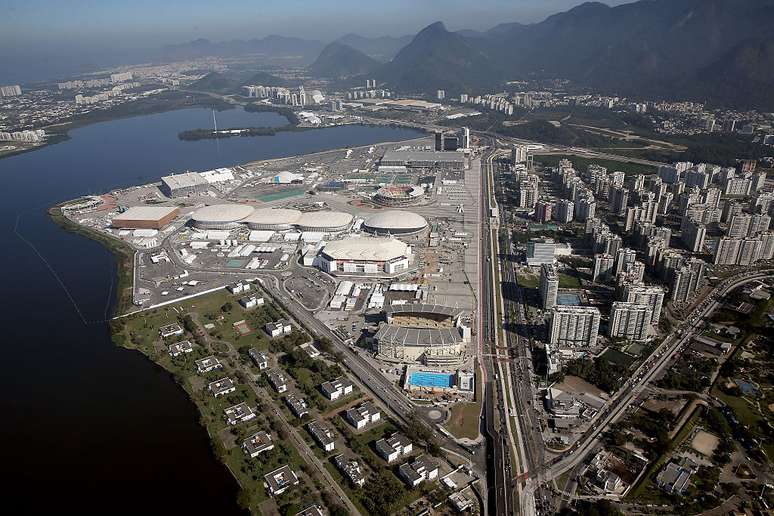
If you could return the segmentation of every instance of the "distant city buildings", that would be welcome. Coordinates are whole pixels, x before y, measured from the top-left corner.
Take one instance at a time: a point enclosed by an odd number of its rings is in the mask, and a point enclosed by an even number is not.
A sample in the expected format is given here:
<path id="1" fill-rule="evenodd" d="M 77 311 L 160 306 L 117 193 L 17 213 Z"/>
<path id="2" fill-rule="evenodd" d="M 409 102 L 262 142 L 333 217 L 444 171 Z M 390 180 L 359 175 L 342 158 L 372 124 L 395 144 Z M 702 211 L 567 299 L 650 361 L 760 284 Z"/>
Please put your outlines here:
<path id="1" fill-rule="evenodd" d="M 4 86 L 0 86 L 0 97 L 11 97 L 18 96 L 22 95 L 22 88 L 18 85 L 8 85 Z"/>

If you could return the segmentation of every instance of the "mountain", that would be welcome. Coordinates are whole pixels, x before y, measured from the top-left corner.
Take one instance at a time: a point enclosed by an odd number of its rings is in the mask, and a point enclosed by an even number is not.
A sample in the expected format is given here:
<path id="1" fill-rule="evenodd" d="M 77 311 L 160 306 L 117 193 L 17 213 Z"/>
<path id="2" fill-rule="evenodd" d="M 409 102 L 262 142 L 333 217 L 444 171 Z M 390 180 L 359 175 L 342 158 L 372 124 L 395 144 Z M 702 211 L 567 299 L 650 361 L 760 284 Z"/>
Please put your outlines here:
<path id="1" fill-rule="evenodd" d="M 399 90 L 433 94 L 438 88 L 454 94 L 461 91 L 484 93 L 498 90 L 504 80 L 535 78 L 569 78 L 577 84 L 608 93 L 637 97 L 691 99 L 726 105 L 774 110 L 772 47 L 774 23 L 774 0 L 641 0 L 612 7 L 599 2 L 588 2 L 534 24 L 502 23 L 485 32 L 463 30 L 452 34 L 439 22 L 424 29 L 388 63 L 380 69 L 379 78 Z"/>
<path id="2" fill-rule="evenodd" d="M 232 72 L 230 71 L 225 73 L 215 72 L 209 73 L 203 77 L 189 85 L 190 90 L 211 92 L 225 95 L 243 93 L 242 86 L 251 85 L 276 86 L 288 87 L 294 85 L 291 82 L 263 71 L 251 73 L 247 71 Z"/>
<path id="3" fill-rule="evenodd" d="M 637 2 L 612 7 L 596 2 L 585 3 L 565 12 L 554 15 L 537 24 L 504 26 L 489 31 L 490 37 L 481 44 L 480 49 L 506 69 L 511 76 L 565 77 L 587 86 L 628 95 L 684 97 L 700 98 L 707 92 L 713 92 L 713 100 L 724 103 L 746 95 L 749 88 L 759 89 L 762 84 L 774 85 L 770 82 L 755 80 L 753 67 L 738 65 L 757 51 L 752 48 L 742 49 L 746 41 L 767 36 L 774 27 L 774 0 L 642 0 Z M 738 84 L 742 90 L 711 86 L 718 79 L 725 84 Z M 761 66 L 767 61 L 762 53 L 756 60 L 762 58 Z M 774 103 L 774 98 L 769 98 L 768 106 Z"/>
<path id="4" fill-rule="evenodd" d="M 393 59 L 400 49 L 407 45 L 413 38 L 412 34 L 399 37 L 386 36 L 376 37 L 364 37 L 356 34 L 350 33 L 335 41 L 349 46 L 379 61 L 385 62 Z"/>
<path id="5" fill-rule="evenodd" d="M 317 58 L 308 68 L 313 75 L 332 78 L 349 77 L 368 73 L 375 69 L 380 63 L 364 53 L 338 41 L 334 41 L 325 47 Z"/>
<path id="6" fill-rule="evenodd" d="M 500 81 L 503 75 L 501 70 L 492 64 L 488 56 L 470 42 L 474 41 L 456 33 L 448 31 L 441 22 L 436 22 L 425 28 L 416 35 L 409 44 L 400 50 L 393 60 L 380 67 L 374 74 L 392 88 L 401 91 L 426 92 L 434 92 L 438 89 L 445 89 L 449 95 L 477 88 L 484 89 L 491 89 Z"/>
<path id="7" fill-rule="evenodd" d="M 218 72 L 211 72 L 198 80 L 190 84 L 188 88 L 195 91 L 204 91 L 222 94 L 230 94 L 235 92 L 240 87 L 240 82 L 238 79 L 232 78 Z"/>
<path id="8" fill-rule="evenodd" d="M 251 85 L 275 86 L 280 87 L 288 87 L 296 85 L 287 80 L 264 71 L 259 71 L 243 79 L 240 86 Z"/>
<path id="9" fill-rule="evenodd" d="M 199 39 L 185 43 L 165 46 L 160 53 L 164 59 L 187 59 L 212 56 L 219 57 L 226 57 L 250 55 L 267 58 L 291 58 L 304 63 L 310 63 L 324 46 L 321 41 L 274 35 L 270 35 L 263 38 L 244 40 L 235 40 L 219 42 L 213 42 L 207 39 Z"/>

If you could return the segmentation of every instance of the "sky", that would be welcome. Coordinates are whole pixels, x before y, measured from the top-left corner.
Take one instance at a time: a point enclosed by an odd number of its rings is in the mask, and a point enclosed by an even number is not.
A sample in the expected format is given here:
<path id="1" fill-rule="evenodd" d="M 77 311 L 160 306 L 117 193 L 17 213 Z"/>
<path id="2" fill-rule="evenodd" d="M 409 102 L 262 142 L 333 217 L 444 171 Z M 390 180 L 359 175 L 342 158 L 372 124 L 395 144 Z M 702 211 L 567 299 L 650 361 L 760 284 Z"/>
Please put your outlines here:
<path id="1" fill-rule="evenodd" d="M 534 22 L 578 4 L 581 0 L 384 0 L 375 2 L 363 0 L 67 0 L 0 0 L 0 48 L 4 51 L 43 48 L 53 45 L 68 47 L 86 46 L 98 42 L 103 45 L 150 47 L 202 38 L 217 40 L 242 39 L 277 34 L 330 41 L 348 32 L 369 36 L 410 34 L 435 21 L 443 21 L 450 30 L 465 29 L 485 30 L 501 22 Z M 606 0 L 611 5 L 623 3 L 627 0 Z"/>

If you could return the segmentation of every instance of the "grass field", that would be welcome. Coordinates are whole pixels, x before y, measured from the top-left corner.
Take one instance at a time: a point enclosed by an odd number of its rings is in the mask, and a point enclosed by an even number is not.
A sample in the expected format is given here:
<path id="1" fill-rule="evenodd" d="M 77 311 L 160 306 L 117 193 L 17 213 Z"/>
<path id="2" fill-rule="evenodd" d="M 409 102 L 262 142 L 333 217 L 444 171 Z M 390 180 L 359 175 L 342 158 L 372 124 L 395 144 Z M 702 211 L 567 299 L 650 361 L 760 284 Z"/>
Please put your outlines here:
<path id="1" fill-rule="evenodd" d="M 559 273 L 559 288 L 566 288 L 571 289 L 580 288 L 581 284 L 580 279 L 576 276 L 569 274 L 563 273 Z"/>
<path id="2" fill-rule="evenodd" d="M 538 275 L 526 273 L 517 273 L 517 280 L 519 285 L 523 288 L 538 288 L 540 279 Z"/>
<path id="3" fill-rule="evenodd" d="M 481 406 L 479 402 L 463 402 L 452 405 L 450 419 L 445 426 L 455 437 L 460 438 L 476 439 L 479 435 L 480 418 Z"/>

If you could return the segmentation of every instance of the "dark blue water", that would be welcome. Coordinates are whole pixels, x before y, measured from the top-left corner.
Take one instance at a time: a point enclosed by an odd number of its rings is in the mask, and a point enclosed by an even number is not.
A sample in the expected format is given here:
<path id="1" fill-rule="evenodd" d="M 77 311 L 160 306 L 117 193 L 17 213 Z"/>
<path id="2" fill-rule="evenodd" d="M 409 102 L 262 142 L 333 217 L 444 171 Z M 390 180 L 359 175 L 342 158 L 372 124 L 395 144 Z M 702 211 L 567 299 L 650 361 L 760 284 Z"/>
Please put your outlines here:
<path id="1" fill-rule="evenodd" d="M 105 322 L 84 324 L 65 291 L 63 284 L 87 321 L 104 321 L 113 300 L 114 260 L 104 248 L 86 238 L 63 231 L 49 220 L 45 209 L 59 201 L 153 180 L 172 171 L 209 169 L 249 161 L 420 136 L 415 130 L 351 126 L 262 137 L 184 142 L 176 138 L 181 130 L 210 126 L 213 117 L 208 109 L 191 109 L 97 124 L 72 131 L 71 140 L 26 154 L 0 159 L 0 234 L 2 245 L 0 256 L 2 371 L 0 375 L 0 436 L 4 477 L 4 506 L 13 508 L 14 514 L 50 512 L 88 514 L 236 514 L 236 483 L 211 453 L 207 433 L 197 425 L 196 409 L 167 375 L 139 354 L 114 347 Z M 276 114 L 229 111 L 217 113 L 219 127 L 246 125 L 281 125 L 285 121 Z M 14 233 L 17 222 L 19 232 L 32 246 Z"/>

